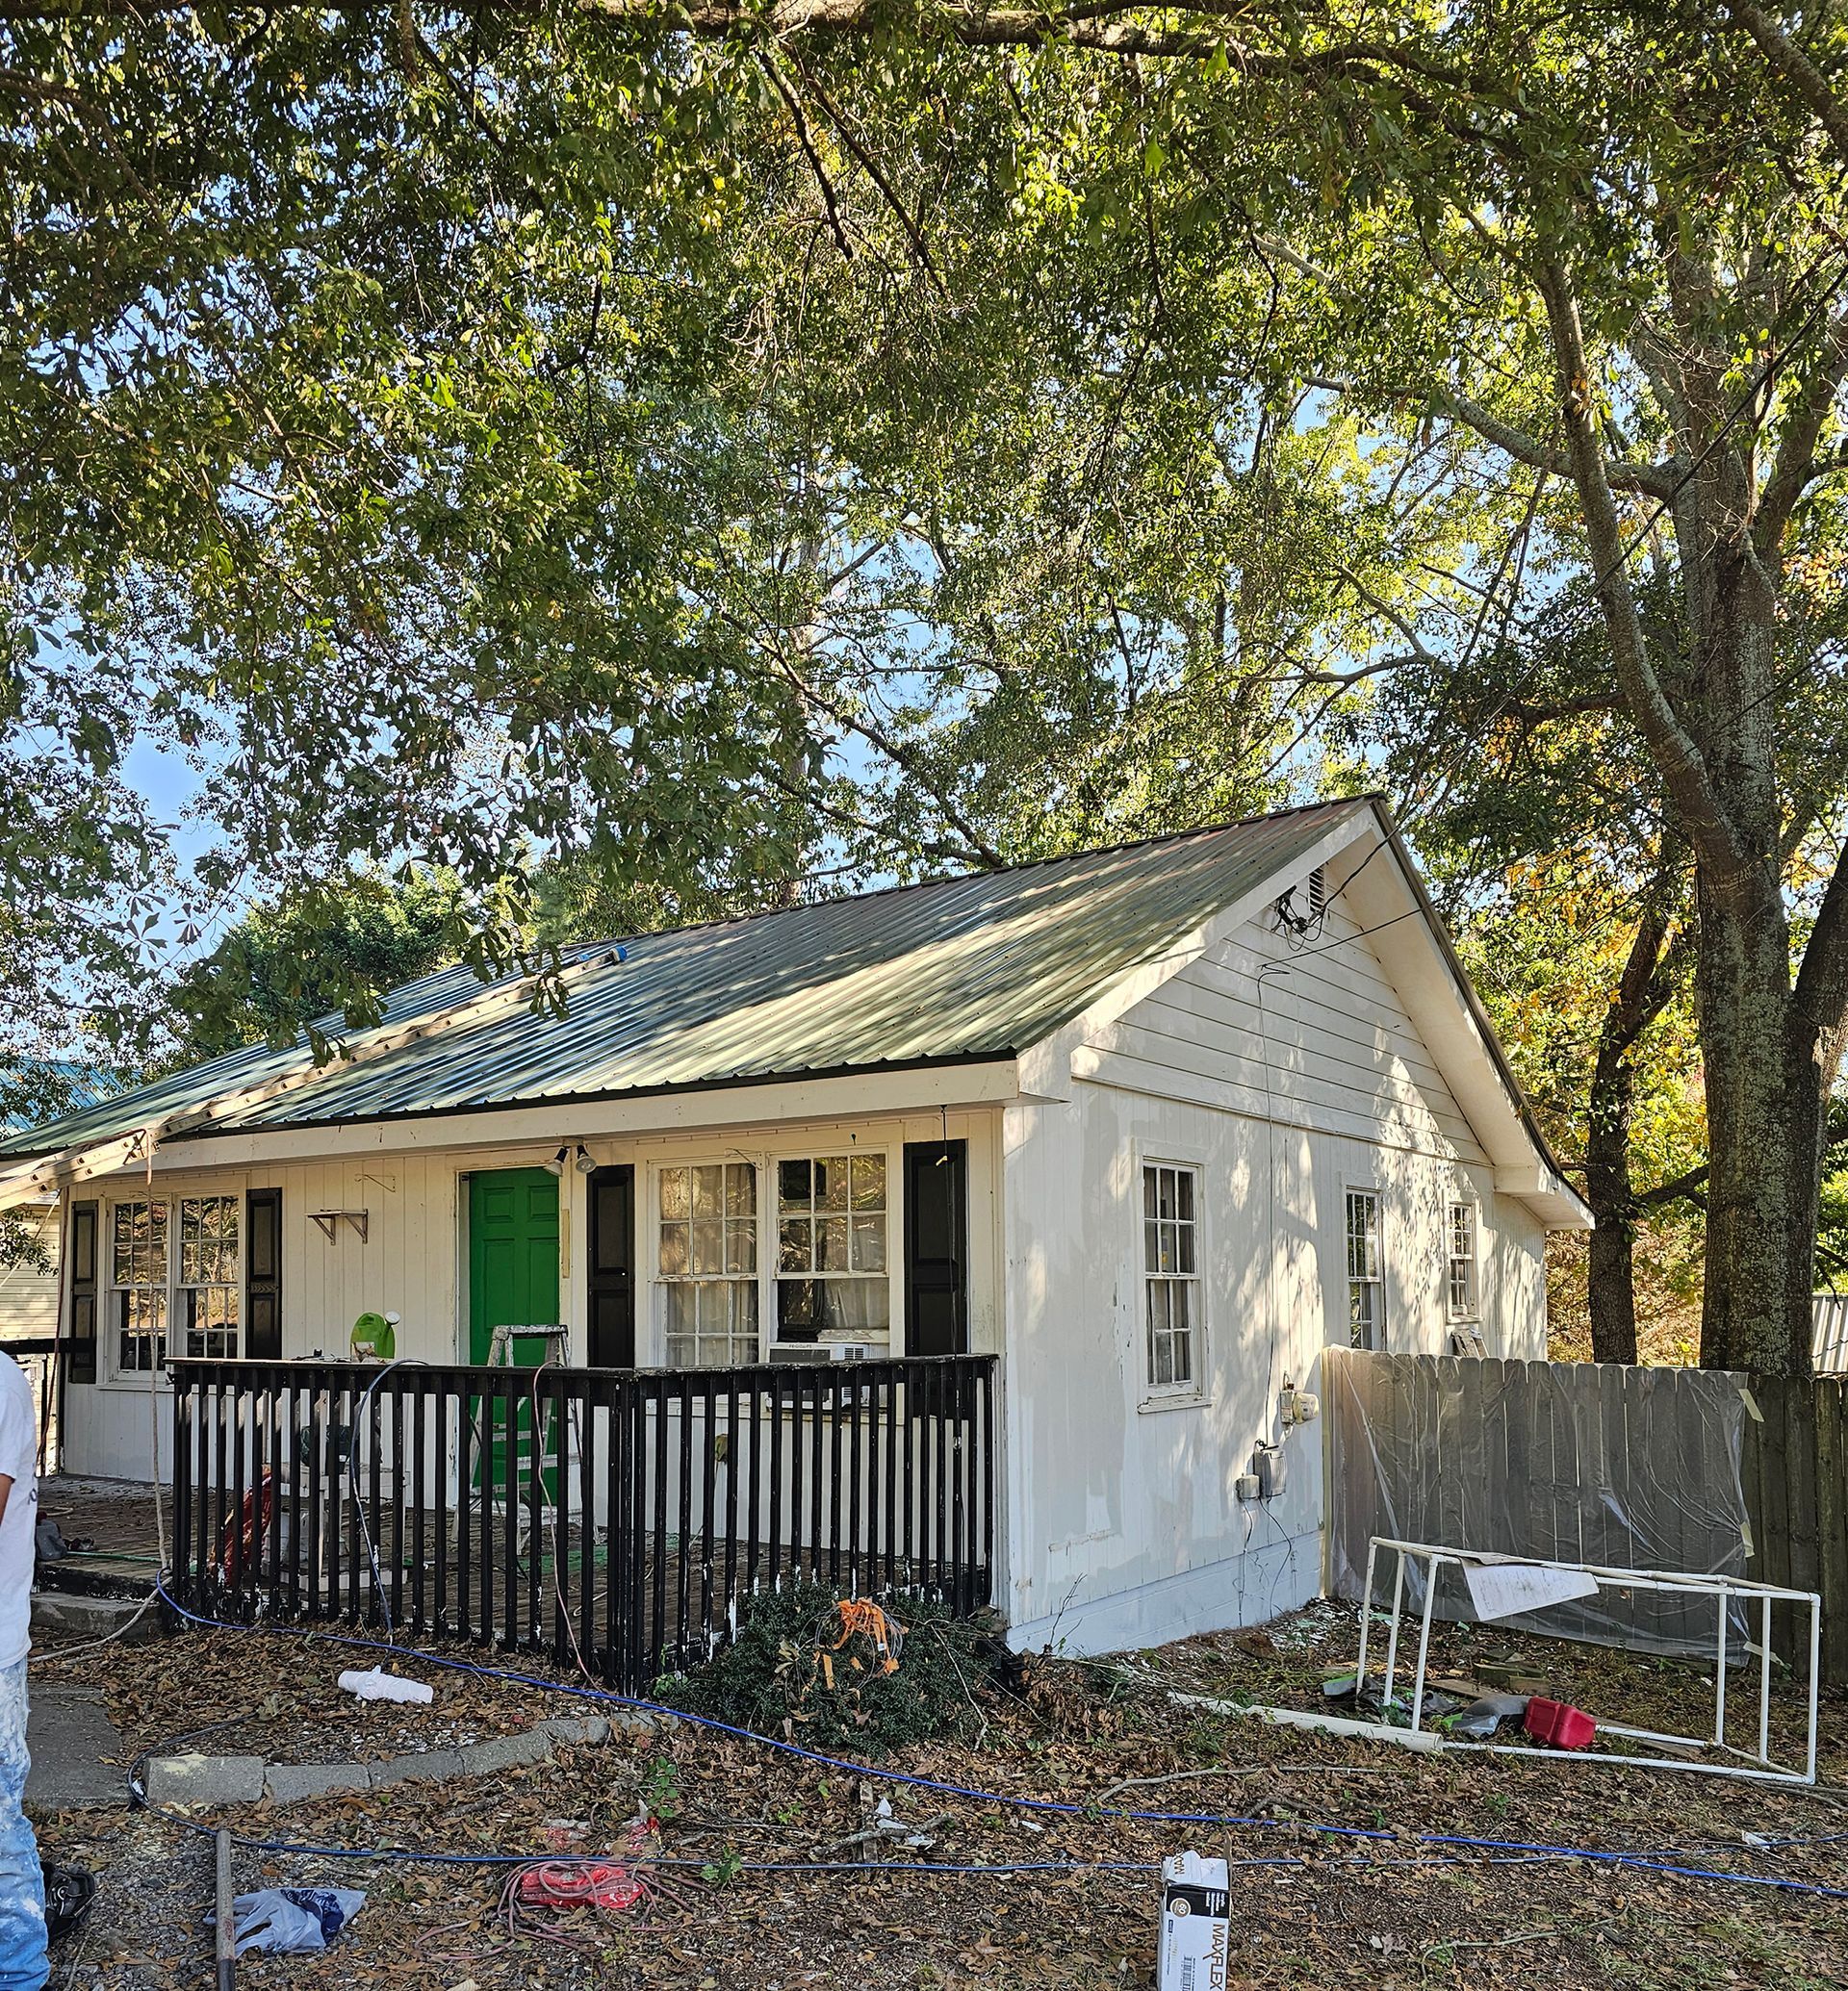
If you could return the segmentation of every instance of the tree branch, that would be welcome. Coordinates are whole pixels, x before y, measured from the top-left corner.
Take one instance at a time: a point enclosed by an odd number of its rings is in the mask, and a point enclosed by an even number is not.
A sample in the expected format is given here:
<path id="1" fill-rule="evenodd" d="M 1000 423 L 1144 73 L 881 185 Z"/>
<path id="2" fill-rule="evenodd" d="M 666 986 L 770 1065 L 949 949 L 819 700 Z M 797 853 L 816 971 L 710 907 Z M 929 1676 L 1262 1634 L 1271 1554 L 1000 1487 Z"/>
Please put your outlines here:
<path id="1" fill-rule="evenodd" d="M 1434 408 L 1459 421 L 1518 461 L 1566 480 L 1575 477 L 1574 462 L 1571 452 L 1550 448 L 1531 436 L 1498 418 L 1471 398 L 1439 385 L 1429 395 Z M 1602 459 L 1604 481 L 1614 490 L 1627 490 L 1666 500 L 1676 485 L 1676 472 L 1672 466 Z"/>
<path id="2" fill-rule="evenodd" d="M 1426 384 L 1406 386 L 1400 391 L 1406 399 L 1424 395 L 1436 412 L 1463 424 L 1516 460 L 1568 482 L 1575 476 L 1571 453 L 1547 447 L 1531 435 L 1503 421 L 1473 399 L 1440 384 Z M 1604 478 L 1613 490 L 1628 490 L 1665 500 L 1674 491 L 1678 474 L 1673 464 L 1642 464 L 1604 458 Z M 1356 382 L 1346 378 L 1312 373 L 1303 379 L 1306 387 L 1352 396 L 1360 394 Z M 1267 242 L 1264 246 L 1279 254 L 1304 273 L 1324 276 L 1316 267 Z"/>
<path id="3" fill-rule="evenodd" d="M 839 213 L 834 189 L 815 147 L 800 103 L 772 59 L 760 50 L 757 60 L 791 115 L 800 147 L 819 189 L 832 231 L 844 260 L 852 263 L 854 254 Z"/>
<path id="4" fill-rule="evenodd" d="M 845 146 L 876 185 L 901 225 L 923 270 L 940 296 L 948 295 L 932 257 L 923 234 L 869 149 L 861 143 L 842 115 L 815 78 L 796 61 L 797 74 L 829 118 Z"/>
<path id="5" fill-rule="evenodd" d="M 1406 639 L 1418 660 L 1430 665 L 1438 661 L 1419 635 L 1414 625 L 1389 604 L 1373 594 L 1347 565 L 1337 562 L 1337 571 L 1365 603 L 1390 623 Z"/>
<path id="6" fill-rule="evenodd" d="M 1793 1008 L 1816 1031 L 1819 1040 L 1828 1040 L 1838 1031 L 1848 1013 L 1848 866 L 1837 860 L 1805 950 L 1793 995 Z"/>
<path id="7" fill-rule="evenodd" d="M 1633 718 L 1650 744 L 1674 804 L 1715 889 L 1733 897 L 1752 876 L 1753 862 L 1726 813 L 1700 750 L 1674 710 L 1653 665 L 1628 573 L 1628 559 L 1614 499 L 1593 426 L 1589 368 L 1576 296 L 1562 268 L 1544 262 L 1536 272 L 1551 328 L 1564 424 L 1617 676 Z"/>
<path id="8" fill-rule="evenodd" d="M 1143 0 L 1083 0 L 1065 8 L 988 8 L 973 0 L 938 0 L 914 16 L 916 26 L 936 26 L 967 47 L 1037 47 L 1061 43 L 1120 57 L 1210 57 L 1221 51 L 1239 74 L 1262 77 L 1395 76 L 1403 89 L 1409 78 L 1436 84 L 1468 98 L 1505 100 L 1504 81 L 1497 72 L 1454 68 L 1404 42 L 1358 39 L 1319 49 L 1262 50 L 1232 38 L 1227 26 L 1243 13 L 1227 0 L 1183 0 L 1155 16 L 1190 22 L 1186 28 L 1156 25 Z M 883 0 L 568 0 L 568 13 L 613 25 L 646 22 L 710 38 L 745 33 L 780 40 L 798 36 L 853 35 L 886 26 L 892 15 Z M 0 21 L 144 20 L 193 11 L 193 0 L 0 0 Z M 549 20 L 554 9 L 545 0 L 501 0 L 493 11 L 503 16 Z M 331 0 L 321 11 L 346 16 L 377 13 L 377 0 Z M 1475 135 L 1493 143 L 1493 134 Z"/>
<path id="9" fill-rule="evenodd" d="M 1770 68 L 1821 122 L 1842 163 L 1848 166 L 1848 112 L 1822 72 L 1791 38 L 1752 0 L 1722 0 L 1722 4 L 1758 47 Z"/>
<path id="10" fill-rule="evenodd" d="M 1752 530 L 1754 544 L 1761 558 L 1769 561 L 1779 546 L 1795 506 L 1818 472 L 1817 446 L 1823 428 L 1833 411 L 1841 382 L 1848 377 L 1848 313 L 1831 319 L 1818 365 L 1807 377 L 1791 410 L 1778 447 L 1772 471 L 1758 504 Z"/>
<path id="11" fill-rule="evenodd" d="M 771 646 L 770 655 L 790 685 L 808 705 L 867 743 L 921 786 L 980 865 L 992 869 L 1004 868 L 1005 860 L 922 765 L 922 756 L 904 742 L 891 736 L 877 723 L 824 697 L 793 665 L 779 646 Z"/>
<path id="12" fill-rule="evenodd" d="M 1653 1210 L 1682 1199 L 1705 1185 L 1709 1172 L 1707 1165 L 1704 1163 L 1648 1190 L 1637 1192 L 1632 1199 L 1638 1210 Z"/>

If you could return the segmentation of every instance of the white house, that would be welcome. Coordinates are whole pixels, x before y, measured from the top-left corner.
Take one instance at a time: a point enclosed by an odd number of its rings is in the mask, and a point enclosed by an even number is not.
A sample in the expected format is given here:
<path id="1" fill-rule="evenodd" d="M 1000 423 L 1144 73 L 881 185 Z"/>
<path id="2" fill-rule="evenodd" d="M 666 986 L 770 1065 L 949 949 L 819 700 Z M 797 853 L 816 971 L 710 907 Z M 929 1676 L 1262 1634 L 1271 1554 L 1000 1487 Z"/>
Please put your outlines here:
<path id="1" fill-rule="evenodd" d="M 481 987 L 460 968 L 413 983 L 321 1070 L 302 1049 L 240 1053 L 0 1143 L 0 1199 L 63 1198 L 65 1462 L 80 1472 L 145 1477 L 167 1353 L 272 1358 L 345 1353 L 361 1312 L 394 1310 L 399 1357 L 482 1361 L 498 1323 L 557 1321 L 571 1364 L 672 1368 L 839 1353 L 990 1353 L 1000 1358 L 999 1515 L 993 1592 L 1018 1641 L 1103 1650 L 1262 1618 L 1317 1593 L 1323 1497 L 1318 1426 L 1285 1417 L 1284 1391 L 1314 1391 L 1325 1344 L 1545 1353 L 1544 1234 L 1590 1221 L 1545 1145 L 1382 804 L 1358 799 L 1075 856 L 573 951 L 563 1015 L 535 1012 L 526 982 Z"/>
<path id="2" fill-rule="evenodd" d="M 60 1231 L 55 1196 L 21 1207 L 15 1212 L 23 1238 L 35 1247 L 34 1255 L 11 1264 L 0 1264 L 0 1345 L 14 1349 L 55 1337 L 59 1303 L 57 1261 Z M 45 1263 L 35 1262 L 41 1251 Z"/>
<path id="3" fill-rule="evenodd" d="M 0 1264 L 0 1345 L 32 1360 L 32 1350 L 58 1333 L 58 1243 L 60 1239 L 57 1188 L 47 1188 L 22 1205 L 13 1205 L 23 1236 L 38 1249 L 10 1264 Z M 91 1106 L 114 1090 L 114 1082 L 105 1071 L 58 1059 L 31 1067 L 29 1073 L 68 1100 Z M 12 1135 L 27 1135 L 33 1115 L 0 1116 L 0 1128 Z"/>

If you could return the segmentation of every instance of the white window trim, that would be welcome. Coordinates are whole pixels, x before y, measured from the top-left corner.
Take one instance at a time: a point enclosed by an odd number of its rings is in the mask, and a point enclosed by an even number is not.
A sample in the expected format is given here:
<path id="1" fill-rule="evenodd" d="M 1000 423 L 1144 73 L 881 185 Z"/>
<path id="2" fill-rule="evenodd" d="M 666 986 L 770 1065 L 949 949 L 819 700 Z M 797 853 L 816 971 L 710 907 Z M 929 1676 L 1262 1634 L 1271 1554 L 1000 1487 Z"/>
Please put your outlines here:
<path id="1" fill-rule="evenodd" d="M 904 1280 L 905 1249 L 902 1165 L 903 1136 L 873 1141 L 820 1136 L 804 1143 L 783 1143 L 770 1149 L 746 1149 L 734 1144 L 712 1146 L 695 1142 L 669 1148 L 638 1164 L 637 1288 L 646 1292 L 646 1307 L 638 1307 L 637 1359 L 646 1366 L 660 1368 L 666 1366 L 664 1281 L 659 1270 L 660 1178 L 665 1169 L 727 1161 L 751 1162 L 757 1170 L 757 1222 L 758 1363 L 767 1363 L 776 1344 L 777 1272 L 777 1168 L 782 1161 L 812 1160 L 825 1155 L 881 1155 L 886 1163 L 886 1239 L 889 1324 L 887 1354 L 894 1357 L 904 1354 Z"/>
<path id="2" fill-rule="evenodd" d="M 902 1139 L 861 1142 L 850 1136 L 839 1140 L 823 1137 L 772 1150 L 765 1160 L 760 1202 L 767 1193 L 766 1217 L 758 1236 L 762 1286 L 759 1304 L 760 1357 L 767 1362 L 777 1341 L 777 1233 L 780 1214 L 776 1177 L 783 1161 L 810 1161 L 832 1155 L 859 1156 L 879 1155 L 885 1158 L 886 1189 L 886 1270 L 888 1292 L 887 1358 L 904 1355 L 904 1269 L 905 1258 Z"/>
<path id="3" fill-rule="evenodd" d="M 1171 1143 L 1146 1147 L 1139 1141 L 1131 1143 L 1130 1200 L 1132 1326 L 1138 1411 L 1141 1415 L 1201 1408 L 1213 1402 L 1211 1272 L 1214 1244 L 1211 1212 L 1209 1157 L 1203 1150 Z M 1194 1375 L 1189 1383 L 1158 1386 L 1151 1381 L 1147 1347 L 1147 1270 L 1143 1220 L 1143 1172 L 1146 1167 L 1189 1168 L 1195 1176 L 1195 1292 L 1198 1315 L 1192 1324 Z"/>
<path id="4" fill-rule="evenodd" d="M 1442 1273 L 1447 1322 L 1453 1324 L 1480 1326 L 1482 1316 L 1482 1224 L 1479 1199 L 1466 1190 L 1456 1189 L 1447 1196 L 1443 1212 Z M 1454 1305 L 1451 1294 L 1451 1216 L 1457 1208 L 1467 1209 L 1470 1213 L 1472 1253 L 1471 1258 L 1471 1290 L 1467 1307 L 1460 1310 Z"/>
<path id="5" fill-rule="evenodd" d="M 637 1360 L 657 1369 L 667 1366 L 666 1297 L 668 1289 L 683 1282 L 661 1274 L 659 1257 L 662 1217 L 661 1178 L 668 1170 L 731 1163 L 748 1163 L 756 1170 L 757 1246 L 754 1273 L 727 1275 L 737 1280 L 753 1279 L 757 1292 L 757 1345 L 754 1361 L 765 1361 L 765 1187 L 768 1165 L 762 1154 L 730 1146 L 721 1149 L 679 1148 L 651 1159 L 636 1173 L 647 1199 L 637 1196 L 635 1253 L 638 1261 L 637 1288 L 646 1293 L 645 1318 L 637 1320 Z"/>
<path id="6" fill-rule="evenodd" d="M 242 1175 L 219 1183 L 191 1183 L 182 1187 L 163 1186 L 152 1189 L 141 1187 L 99 1198 L 98 1280 L 98 1338 L 101 1345 L 95 1385 L 88 1387 L 146 1394 L 150 1387 L 164 1392 L 172 1389 L 166 1365 L 184 1354 L 175 1338 L 183 1334 L 181 1297 L 187 1289 L 179 1281 L 179 1205 L 184 1201 L 228 1196 L 238 1205 L 239 1358 L 243 1360 L 248 1324 L 248 1179 Z M 123 1289 L 114 1280 L 115 1212 L 119 1205 L 165 1203 L 168 1209 L 167 1309 L 167 1361 L 151 1369 L 123 1369 L 120 1365 L 120 1331 L 116 1321 L 116 1298 Z"/>
<path id="7" fill-rule="evenodd" d="M 1339 1345 L 1351 1346 L 1351 1276 L 1349 1272 L 1348 1209 L 1350 1194 L 1372 1195 L 1375 1204 L 1379 1274 L 1372 1283 L 1377 1289 L 1378 1311 L 1376 1322 L 1377 1344 L 1375 1352 L 1385 1352 L 1389 1346 L 1390 1315 L 1388 1286 L 1387 1198 L 1377 1180 L 1370 1177 L 1344 1177 L 1342 1185 L 1341 1220 L 1339 1231 L 1340 1300 L 1340 1325 Z"/>

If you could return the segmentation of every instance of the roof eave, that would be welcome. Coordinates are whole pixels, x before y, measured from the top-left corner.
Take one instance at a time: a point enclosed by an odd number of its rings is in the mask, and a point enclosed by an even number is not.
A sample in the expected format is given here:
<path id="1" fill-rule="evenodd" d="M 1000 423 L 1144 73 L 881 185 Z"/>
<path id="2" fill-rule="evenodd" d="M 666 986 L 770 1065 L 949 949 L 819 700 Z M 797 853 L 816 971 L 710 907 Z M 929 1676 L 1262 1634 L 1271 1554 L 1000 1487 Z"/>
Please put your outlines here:
<path id="1" fill-rule="evenodd" d="M 1513 1070 L 1490 1018 L 1383 798 L 1369 798 L 1384 844 L 1395 859 L 1393 876 L 1422 916 L 1417 923 L 1441 961 L 1450 991 L 1463 1010 L 1460 1031 L 1422 1030 L 1427 1044 L 1470 1124 L 1497 1167 L 1497 1189 L 1525 1203 L 1549 1229 L 1590 1230 L 1594 1221 L 1589 1207 L 1568 1181 Z M 1443 1066 L 1445 1052 L 1484 1060 L 1526 1150 L 1514 1155 L 1493 1126 L 1481 1123 L 1495 1116 L 1484 1109 L 1481 1088 L 1459 1084 Z M 1376 875 L 1370 888 L 1358 871 L 1330 891 L 1354 889 L 1353 908 L 1358 912 L 1369 899 L 1382 896 L 1382 881 Z M 1361 923 L 1378 932 L 1396 931 L 1405 912 L 1379 905 Z M 1395 942 L 1381 938 L 1374 949 L 1391 973 L 1390 956 L 1399 951 Z M 1412 1007 L 1416 993 L 1400 984 L 1399 995 Z"/>

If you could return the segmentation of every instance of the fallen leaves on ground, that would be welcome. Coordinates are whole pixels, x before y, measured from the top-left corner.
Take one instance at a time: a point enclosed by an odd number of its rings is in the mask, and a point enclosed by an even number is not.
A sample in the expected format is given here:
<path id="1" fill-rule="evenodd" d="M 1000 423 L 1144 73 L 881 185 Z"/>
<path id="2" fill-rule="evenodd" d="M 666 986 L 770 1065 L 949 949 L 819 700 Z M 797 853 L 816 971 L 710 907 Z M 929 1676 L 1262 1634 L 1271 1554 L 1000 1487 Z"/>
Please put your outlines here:
<path id="1" fill-rule="evenodd" d="M 1353 1657 L 1353 1614 L 1323 1604 L 1253 1634 L 1221 1634 L 1114 1662 L 1037 1661 L 1019 1697 L 984 1686 L 984 1746 L 913 1745 L 883 1767 L 957 1787 L 1071 1801 L 1076 1813 L 1036 1813 L 838 1771 L 687 1725 L 563 1751 L 555 1762 L 473 1783 L 416 1785 L 231 1819 L 245 1835 L 334 1847 L 542 1855 L 561 1844 L 611 1851 L 640 1811 L 659 1820 L 662 1849 L 687 1882 L 649 1924 L 572 1910 L 573 1948 L 508 1932 L 498 1907 L 505 1869 L 338 1860 L 297 1853 L 240 1853 L 240 1886 L 336 1879 L 369 1888 L 370 1903 L 324 1958 L 249 1959 L 239 1976 L 250 1987 L 391 1982 L 397 1991 L 672 1986 L 690 1991 L 797 1991 L 797 1987 L 1118 1987 L 1148 1983 L 1155 1935 L 1154 1861 L 1189 1844 L 1234 1858 L 1234 1982 L 1248 1986 L 1502 1987 L 1522 1991 L 1727 1982 L 1797 1991 L 1842 1982 L 1848 1902 L 1478 1848 L 1434 1848 L 1424 1834 L 1638 1851 L 1749 1875 L 1848 1887 L 1841 1797 L 1675 1774 L 1471 1755 L 1424 1757 L 1172 1705 L 1167 1691 L 1316 1703 L 1324 1666 Z M 350 1657 L 326 1641 L 269 1633 L 196 1635 L 64 1661 L 67 1673 L 100 1687 L 133 1745 L 229 1718 L 222 1748 L 271 1752 L 292 1737 L 334 1755 L 366 1753 L 385 1732 L 380 1714 L 504 1731 L 562 1710 L 528 1687 L 441 1674 L 434 1709 L 361 1708 L 330 1685 Z M 51 1825 L 48 1847 L 98 1869 L 103 1887 L 70 1982 L 121 1991 L 199 1981 L 212 1859 L 207 1838 L 160 1818 L 88 1814 Z M 1696 1670 L 1533 1641 L 1525 1648 L 1565 1698 L 1654 1725 L 1685 1725 L 1708 1693 Z M 878 1856 L 962 1864 L 1122 1863 L 1134 1871 L 965 1875 L 884 1871 L 766 1872 L 864 1838 L 873 1792 L 887 1798 L 899 1822 L 931 1825 L 931 1849 Z M 1465 1676 L 1508 1639 L 1450 1627 L 1437 1634 L 1434 1667 Z M 1825 1706 L 1823 1783 L 1848 1782 L 1848 1708 L 1837 1696 Z M 1234 1817 L 1232 1825 L 1108 1818 L 1104 1806 Z M 1308 1828 L 1337 1821 L 1370 1836 L 1336 1839 Z"/>

